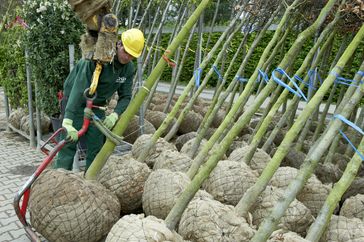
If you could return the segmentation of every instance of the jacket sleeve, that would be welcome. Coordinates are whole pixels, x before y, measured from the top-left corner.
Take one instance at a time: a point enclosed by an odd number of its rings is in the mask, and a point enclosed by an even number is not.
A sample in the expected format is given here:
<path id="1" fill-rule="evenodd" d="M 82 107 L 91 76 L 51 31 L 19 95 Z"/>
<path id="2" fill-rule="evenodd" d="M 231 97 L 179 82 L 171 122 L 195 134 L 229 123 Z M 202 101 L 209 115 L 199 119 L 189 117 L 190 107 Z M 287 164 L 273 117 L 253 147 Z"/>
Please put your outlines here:
<path id="1" fill-rule="evenodd" d="M 131 65 L 128 71 L 128 76 L 127 74 L 126 81 L 122 84 L 121 84 L 117 92 L 118 92 L 118 98 L 119 96 L 118 102 L 114 110 L 118 115 L 119 115 L 124 112 L 129 104 L 130 101 L 132 96 L 132 85 L 134 73 L 134 67 Z"/>
<path id="2" fill-rule="evenodd" d="M 83 111 L 83 104 L 85 101 L 83 96 L 84 90 L 88 87 L 88 83 L 90 83 L 93 74 L 92 67 L 93 65 L 91 61 L 81 60 L 78 64 L 77 68 L 77 72 L 70 76 L 69 78 L 75 78 L 71 81 L 72 85 L 69 95 L 68 100 L 65 111 L 65 118 L 73 120 L 76 115 L 80 115 L 80 110 Z"/>

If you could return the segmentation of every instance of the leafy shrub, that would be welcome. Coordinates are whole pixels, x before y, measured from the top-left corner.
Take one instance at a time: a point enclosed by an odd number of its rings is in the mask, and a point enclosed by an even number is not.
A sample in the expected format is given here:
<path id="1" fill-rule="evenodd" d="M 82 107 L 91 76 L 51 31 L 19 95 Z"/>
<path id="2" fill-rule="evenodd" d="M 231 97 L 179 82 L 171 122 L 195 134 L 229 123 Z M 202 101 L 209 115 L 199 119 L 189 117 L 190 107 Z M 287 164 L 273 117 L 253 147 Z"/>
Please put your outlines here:
<path id="1" fill-rule="evenodd" d="M 22 27 L 18 25 L 14 25 L 13 27 L 7 29 L 1 33 L 0 38 L 1 45 L 0 46 L 0 86 L 4 87 L 5 92 L 8 98 L 9 98 L 9 102 L 12 108 L 15 109 L 19 107 L 23 107 L 27 105 L 27 88 L 26 83 L 25 64 L 24 49 L 23 39 L 25 31 Z"/>
<path id="2" fill-rule="evenodd" d="M 47 115 L 53 115 L 59 111 L 58 106 L 57 92 L 63 89 L 63 83 L 69 72 L 68 44 L 73 44 L 77 45 L 80 41 L 80 35 L 83 30 L 82 24 L 68 5 L 67 1 L 57 0 L 31 0 L 24 3 L 22 15 L 29 26 L 25 39 L 25 44 L 29 51 L 29 62 L 31 63 L 33 76 L 38 85 L 37 100 L 39 100 L 40 107 Z M 79 55 L 79 50 L 76 54 L 76 59 Z"/>

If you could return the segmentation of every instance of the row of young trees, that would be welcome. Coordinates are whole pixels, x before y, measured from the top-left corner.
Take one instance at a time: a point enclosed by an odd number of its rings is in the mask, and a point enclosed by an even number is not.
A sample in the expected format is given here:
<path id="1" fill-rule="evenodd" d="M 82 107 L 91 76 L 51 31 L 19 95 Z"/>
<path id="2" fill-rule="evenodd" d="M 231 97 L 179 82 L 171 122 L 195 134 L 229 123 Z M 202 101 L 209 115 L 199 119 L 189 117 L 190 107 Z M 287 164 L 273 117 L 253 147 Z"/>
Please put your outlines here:
<path id="1" fill-rule="evenodd" d="M 343 70 L 352 64 L 352 60 L 356 57 L 362 63 L 348 88 L 341 85 L 342 95 L 337 104 L 336 113 L 348 119 L 356 116 L 355 107 L 359 105 L 363 95 L 363 54 L 357 50 L 363 44 L 364 32 L 363 19 L 357 14 L 355 4 L 342 1 L 329 0 L 319 11 L 309 11 L 316 5 L 309 1 L 295 1 L 281 5 L 272 6 L 271 2 L 266 8 L 271 10 L 270 14 L 259 22 L 262 27 L 254 42 L 245 53 L 239 69 L 226 91 L 234 94 L 238 85 L 245 85 L 236 102 L 232 101 L 225 114 L 225 119 L 206 144 L 197 152 L 205 131 L 209 126 L 214 116 L 226 99 L 226 95 L 221 93 L 227 75 L 225 71 L 217 88 L 211 105 L 199 130 L 190 156 L 194 159 L 192 165 L 187 173 L 191 179 L 190 185 L 182 192 L 165 221 L 169 228 L 174 229 L 186 207 L 242 129 L 246 126 L 265 100 L 270 96 L 270 101 L 261 118 L 261 122 L 257 125 L 249 145 L 250 150 L 244 161 L 248 164 L 267 130 L 269 124 L 278 113 L 279 108 L 286 103 L 290 91 L 296 93 L 293 99 L 285 108 L 278 129 L 284 124 L 290 128 L 280 145 L 256 182 L 244 195 L 236 207 L 235 213 L 243 217 L 247 215 L 260 194 L 264 191 L 273 175 L 297 139 L 302 142 L 316 115 L 325 95 L 336 86 Z M 314 142 L 296 178 L 285 191 L 284 199 L 279 200 L 269 217 L 265 219 L 252 241 L 265 241 L 276 227 L 279 220 L 305 183 L 312 174 L 320 159 L 330 146 L 335 148 L 335 141 L 343 120 L 333 119 L 323 134 L 323 127 L 319 126 Z M 144 161 L 181 107 L 182 102 L 194 87 L 194 93 L 175 124 L 186 115 L 214 71 L 214 67 L 222 62 L 224 54 L 233 36 L 244 24 L 251 23 L 245 19 L 240 19 L 241 11 L 237 13 L 224 33 L 207 54 L 203 56 L 197 66 L 202 69 L 206 68 L 208 63 L 213 63 L 199 85 L 196 85 L 196 75 L 192 75 L 191 79 L 162 124 L 152 137 L 137 160 Z M 167 63 L 165 59 L 161 58 L 138 93 L 113 130 L 117 135 L 122 135 L 127 126 L 127 122 L 136 112 L 151 89 L 158 79 Z M 254 72 L 245 83 L 240 82 L 240 77 L 250 56 L 260 39 L 275 16 L 279 16 L 279 22 L 273 36 L 263 52 Z M 307 235 L 310 241 L 318 241 L 334 209 L 344 190 L 342 187 L 335 187 L 331 194 L 336 199 L 328 200 L 316 222 L 311 227 Z M 115 146 L 111 141 L 107 141 L 86 174 L 86 179 L 93 179 L 111 154 Z M 323 78 L 322 83 L 311 79 L 309 96 L 305 97 L 304 93 L 292 89 L 294 85 L 292 77 L 305 77 L 300 86 L 301 89 L 309 80 L 308 72 L 316 70 Z M 350 40 L 343 42 L 342 47 L 336 54 L 336 58 L 328 65 L 327 57 L 331 51 L 332 42 L 339 32 L 348 31 L 352 33 Z M 279 58 L 279 62 L 265 84 L 262 80 L 253 103 L 247 106 L 247 100 L 252 94 L 259 74 L 270 70 L 273 58 Z M 180 34 L 186 35 L 185 29 L 193 27 L 188 21 L 163 54 L 169 57 L 176 51 L 176 46 L 182 41 Z M 306 41 L 316 36 L 315 40 L 298 69 L 294 69 L 293 65 Z M 300 32 L 287 51 L 282 47 L 288 32 L 298 28 Z M 303 97 L 309 103 L 293 123 L 298 103 Z M 345 174 L 352 182 L 359 167 L 355 166 L 351 171 Z M 304 25 L 299 17 L 301 13 L 305 13 L 308 20 Z M 361 158 L 355 153 L 351 163 L 355 164 Z M 220 147 L 210 155 L 209 153 L 217 143 Z M 347 29 L 347 21 L 356 24 Z M 326 113 L 324 112 L 319 120 L 326 120 Z M 166 139 L 173 137 L 173 130 L 167 135 Z M 347 188 L 351 181 L 346 180 L 343 182 Z M 247 5 L 248 1 L 243 1 L 243 10 Z M 216 52 L 219 45 L 223 45 L 220 52 Z M 231 64 L 234 60 L 224 60 Z M 259 8 L 264 9 L 263 1 Z M 295 144 L 299 150 L 300 142 Z M 282 85 L 282 81 L 291 81 Z M 212 60 L 213 55 L 217 56 Z M 255 17 L 252 13 L 250 17 Z M 281 51 L 281 55 L 276 54 Z"/>

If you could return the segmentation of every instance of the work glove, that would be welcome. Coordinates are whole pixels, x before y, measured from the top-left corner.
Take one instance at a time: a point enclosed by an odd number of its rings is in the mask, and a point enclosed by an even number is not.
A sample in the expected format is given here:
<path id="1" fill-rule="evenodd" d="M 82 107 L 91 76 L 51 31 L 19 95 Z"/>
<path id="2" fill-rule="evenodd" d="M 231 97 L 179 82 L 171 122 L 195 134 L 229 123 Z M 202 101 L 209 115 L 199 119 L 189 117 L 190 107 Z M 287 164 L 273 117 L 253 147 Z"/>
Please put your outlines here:
<path id="1" fill-rule="evenodd" d="M 118 119 L 118 114 L 114 112 L 109 115 L 107 116 L 106 117 L 103 122 L 104 126 L 110 130 L 115 124 Z"/>
<path id="2" fill-rule="evenodd" d="M 66 129 L 67 133 L 67 134 L 66 138 L 69 139 L 74 142 L 78 140 L 78 132 L 73 126 L 73 120 L 65 118 L 64 119 L 62 123 L 62 126 Z"/>

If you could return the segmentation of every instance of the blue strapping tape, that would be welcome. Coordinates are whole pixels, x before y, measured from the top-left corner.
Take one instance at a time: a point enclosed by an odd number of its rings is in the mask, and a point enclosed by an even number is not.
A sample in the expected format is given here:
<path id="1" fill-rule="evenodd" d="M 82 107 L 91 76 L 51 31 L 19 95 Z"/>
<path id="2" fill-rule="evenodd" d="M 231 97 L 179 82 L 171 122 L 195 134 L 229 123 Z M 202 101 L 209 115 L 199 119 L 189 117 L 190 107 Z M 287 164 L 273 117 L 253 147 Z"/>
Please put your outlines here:
<path id="1" fill-rule="evenodd" d="M 339 119 L 343 122 L 350 126 L 355 130 L 359 132 L 360 134 L 364 135 L 364 131 L 361 129 L 356 125 L 352 122 L 346 119 L 346 118 L 339 114 L 335 114 L 333 118 L 334 120 L 335 118 Z M 360 157 L 364 162 L 364 157 L 362 153 L 358 150 L 350 140 L 345 134 L 342 130 L 339 130 L 340 134 L 347 140 L 349 144 Z"/>
<path id="2" fill-rule="evenodd" d="M 357 74 L 362 75 L 360 76 L 364 77 L 364 71 L 358 71 Z"/>
<path id="3" fill-rule="evenodd" d="M 276 68 L 276 69 L 272 71 L 272 77 L 275 82 L 280 85 L 287 89 L 291 92 L 300 97 L 305 98 L 303 99 L 307 102 L 308 101 L 306 97 L 303 93 L 302 91 L 293 79 L 290 77 L 288 75 L 284 70 L 280 68 Z M 277 72 L 281 74 L 286 76 L 294 86 L 297 90 L 297 91 L 292 88 L 288 85 L 282 81 L 282 80 L 275 76 L 275 72 Z"/>
<path id="4" fill-rule="evenodd" d="M 198 88 L 200 85 L 201 76 L 202 72 L 202 70 L 200 67 L 196 69 L 194 73 L 195 77 L 195 86 Z"/>
<path id="5" fill-rule="evenodd" d="M 263 71 L 260 69 L 258 69 L 258 71 L 260 75 L 267 84 L 269 80 L 269 79 L 268 75 Z M 260 80 L 258 82 L 258 78 L 257 81 L 258 83 Z"/>
<path id="6" fill-rule="evenodd" d="M 223 80 L 223 78 L 217 67 L 214 65 L 213 64 L 213 69 L 218 76 L 219 79 L 222 80 Z"/>
<path id="7" fill-rule="evenodd" d="M 235 77 L 237 81 L 242 82 L 240 83 L 248 82 L 248 79 L 246 79 L 238 75 L 235 76 Z"/>

